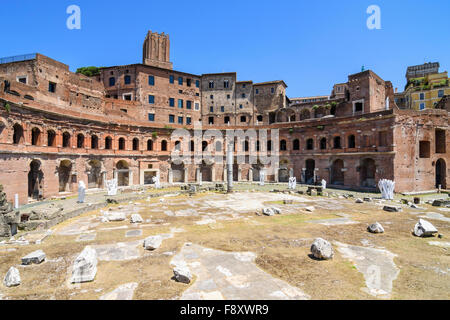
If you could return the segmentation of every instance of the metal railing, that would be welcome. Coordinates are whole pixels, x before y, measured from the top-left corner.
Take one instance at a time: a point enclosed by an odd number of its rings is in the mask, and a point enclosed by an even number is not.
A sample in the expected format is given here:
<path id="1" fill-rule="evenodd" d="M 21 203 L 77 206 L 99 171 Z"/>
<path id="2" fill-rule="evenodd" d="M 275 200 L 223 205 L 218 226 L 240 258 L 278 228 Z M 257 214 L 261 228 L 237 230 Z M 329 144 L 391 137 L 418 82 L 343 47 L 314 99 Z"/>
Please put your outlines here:
<path id="1" fill-rule="evenodd" d="M 36 59 L 36 53 L 32 53 L 34 54 L 29 54 L 13 56 L 10 57 L 0 58 L 0 64 L 3 64 L 15 62 L 24 61 Z"/>

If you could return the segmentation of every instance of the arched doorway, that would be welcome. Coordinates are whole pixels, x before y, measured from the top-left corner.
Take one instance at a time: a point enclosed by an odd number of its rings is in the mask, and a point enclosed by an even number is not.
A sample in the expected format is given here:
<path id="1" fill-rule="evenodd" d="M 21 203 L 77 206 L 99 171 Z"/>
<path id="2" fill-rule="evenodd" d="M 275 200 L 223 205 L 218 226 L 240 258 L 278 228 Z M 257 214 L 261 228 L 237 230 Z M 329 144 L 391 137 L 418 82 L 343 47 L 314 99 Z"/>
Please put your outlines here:
<path id="1" fill-rule="evenodd" d="M 124 160 L 120 160 L 116 165 L 118 185 L 119 187 L 128 186 L 129 186 L 129 164 Z"/>
<path id="2" fill-rule="evenodd" d="M 88 178 L 88 187 L 89 189 L 96 188 L 102 188 L 102 173 L 101 175 L 102 167 L 101 162 L 98 160 L 92 160 L 88 162 L 87 172 Z"/>
<path id="3" fill-rule="evenodd" d="M 333 162 L 331 169 L 331 184 L 334 185 L 344 185 L 344 172 L 342 171 L 344 168 L 344 164 L 343 160 L 338 159 Z"/>
<path id="4" fill-rule="evenodd" d="M 305 183 L 311 185 L 315 183 L 315 160 L 311 159 L 307 159 L 309 160 L 306 160 L 305 180 Z"/>
<path id="5" fill-rule="evenodd" d="M 38 200 L 42 198 L 43 194 L 43 180 L 44 176 L 42 171 L 41 168 L 41 162 L 37 160 L 33 160 L 30 164 L 30 170 L 28 174 L 28 196 L 31 198 Z"/>
<path id="6" fill-rule="evenodd" d="M 446 189 L 446 164 L 444 160 L 443 159 L 439 159 L 436 163 L 436 188 L 439 188 L 440 185 L 442 189 Z"/>
<path id="7" fill-rule="evenodd" d="M 72 169 L 72 162 L 69 160 L 63 160 L 62 162 L 61 160 L 59 167 L 58 166 L 59 186 L 59 192 L 67 192 L 71 191 L 70 188 L 70 180 Z"/>
<path id="8" fill-rule="evenodd" d="M 289 182 L 290 175 L 289 172 L 288 166 L 288 162 L 287 160 L 283 160 L 280 162 L 280 166 L 278 174 L 278 181 L 281 182 Z"/>
<path id="9" fill-rule="evenodd" d="M 172 170 L 173 183 L 181 183 L 185 182 L 184 179 L 184 164 L 172 164 L 171 168 Z"/>
<path id="10" fill-rule="evenodd" d="M 200 181 L 205 182 L 212 182 L 212 172 L 213 168 L 212 165 L 208 165 L 203 162 L 200 168 L 202 180 Z"/>
<path id="11" fill-rule="evenodd" d="M 361 164 L 360 169 L 361 185 L 362 187 L 366 187 L 375 188 L 376 186 L 375 178 L 376 168 L 375 162 L 373 159 L 367 158 L 369 159 L 364 159 Z"/>

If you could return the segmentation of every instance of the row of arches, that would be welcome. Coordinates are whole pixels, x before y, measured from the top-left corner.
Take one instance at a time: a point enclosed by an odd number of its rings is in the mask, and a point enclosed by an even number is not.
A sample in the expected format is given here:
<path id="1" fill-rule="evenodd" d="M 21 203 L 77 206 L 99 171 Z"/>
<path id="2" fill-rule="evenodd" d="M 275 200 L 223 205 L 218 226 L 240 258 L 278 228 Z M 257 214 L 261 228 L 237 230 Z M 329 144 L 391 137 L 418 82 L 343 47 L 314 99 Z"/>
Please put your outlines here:
<path id="1" fill-rule="evenodd" d="M 331 115 L 334 116 L 336 115 L 336 105 L 330 105 L 329 107 L 321 106 L 309 108 L 304 108 L 299 111 L 292 108 L 285 110 L 278 111 L 275 118 L 277 123 L 290 122 L 302 121 L 311 119 L 316 118 L 320 118 Z"/>
<path id="2" fill-rule="evenodd" d="M 341 149 L 344 147 L 341 136 L 337 136 L 332 139 L 331 145 L 332 149 Z M 323 137 L 324 138 L 319 139 L 318 148 L 321 150 L 325 150 L 329 149 L 329 142 L 327 138 Z M 347 137 L 347 148 L 356 148 L 356 138 L 353 134 Z M 315 150 L 315 144 L 314 139 L 310 138 L 305 141 L 305 150 Z M 300 139 L 294 139 L 292 143 L 292 151 L 300 151 Z M 288 151 L 287 142 L 286 140 L 280 140 L 280 151 Z"/>

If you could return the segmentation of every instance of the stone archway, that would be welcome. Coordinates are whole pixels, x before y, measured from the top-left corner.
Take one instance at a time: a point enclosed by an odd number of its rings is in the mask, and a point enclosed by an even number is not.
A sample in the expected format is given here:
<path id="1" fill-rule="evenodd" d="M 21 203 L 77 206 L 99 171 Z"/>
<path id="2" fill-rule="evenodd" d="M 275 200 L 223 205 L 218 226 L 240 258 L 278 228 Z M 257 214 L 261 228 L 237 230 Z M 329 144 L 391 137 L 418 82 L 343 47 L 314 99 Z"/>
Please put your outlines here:
<path id="1" fill-rule="evenodd" d="M 127 161 L 124 160 L 120 160 L 116 165 L 118 186 L 120 187 L 129 186 L 130 180 L 129 182 L 130 174 L 129 165 Z"/>
<path id="2" fill-rule="evenodd" d="M 71 191 L 70 188 L 70 180 L 72 169 L 72 162 L 69 160 L 62 160 L 58 168 L 59 184 L 59 192 L 67 192 Z"/>
<path id="3" fill-rule="evenodd" d="M 179 164 L 172 164 L 171 167 L 172 173 L 172 177 L 173 183 L 184 183 L 185 181 L 184 177 L 185 173 L 185 168 L 183 163 Z"/>
<path id="4" fill-rule="evenodd" d="M 342 171 L 344 168 L 344 161 L 339 159 L 334 161 L 331 167 L 331 184 L 334 185 L 344 185 L 344 172 Z"/>
<path id="5" fill-rule="evenodd" d="M 305 165 L 306 163 L 305 178 L 305 183 L 308 184 L 313 185 L 315 182 L 315 160 L 311 159 L 307 159 Z"/>
<path id="6" fill-rule="evenodd" d="M 28 175 L 28 196 L 31 198 L 38 200 L 42 198 L 43 196 L 43 183 L 44 175 L 41 169 L 41 162 L 38 160 L 33 160 L 30 164 L 30 169 Z"/>
<path id="7" fill-rule="evenodd" d="M 436 188 L 439 188 L 440 185 L 442 189 L 446 189 L 447 188 L 446 183 L 446 170 L 447 170 L 445 161 L 442 159 L 438 159 L 435 166 L 436 174 L 435 173 L 436 181 Z"/>
<path id="8" fill-rule="evenodd" d="M 374 160 L 370 158 L 369 158 L 362 160 L 360 168 L 360 174 L 361 186 L 363 187 L 376 188 L 375 173 L 376 175 L 376 165 Z"/>
<path id="9" fill-rule="evenodd" d="M 102 188 L 103 184 L 102 171 L 102 163 L 98 160 L 92 160 L 87 163 L 88 188 L 89 189 Z"/>

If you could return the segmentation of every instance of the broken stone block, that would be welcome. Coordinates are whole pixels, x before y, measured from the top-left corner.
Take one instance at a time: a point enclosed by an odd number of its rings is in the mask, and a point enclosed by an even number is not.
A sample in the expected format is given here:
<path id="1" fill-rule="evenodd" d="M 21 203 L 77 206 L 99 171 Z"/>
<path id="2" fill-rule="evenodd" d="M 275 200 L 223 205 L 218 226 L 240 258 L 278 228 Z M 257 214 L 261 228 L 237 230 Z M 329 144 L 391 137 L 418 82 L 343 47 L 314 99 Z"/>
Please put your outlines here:
<path id="1" fill-rule="evenodd" d="M 22 263 L 23 265 L 38 264 L 42 263 L 45 259 L 46 258 L 46 254 L 41 250 L 36 250 L 38 251 L 35 251 L 22 258 Z"/>
<path id="2" fill-rule="evenodd" d="M 109 220 L 107 221 L 113 222 L 124 221 L 126 218 L 126 214 L 123 212 L 106 212 L 108 213 L 104 213 L 104 216 Z"/>
<path id="3" fill-rule="evenodd" d="M 276 207 L 273 207 L 271 208 L 274 213 L 279 215 L 280 213 L 281 215 L 281 209 L 280 209 Z"/>
<path id="4" fill-rule="evenodd" d="M 434 200 L 432 204 L 432 206 L 437 207 L 445 206 L 450 205 L 450 200 L 438 199 L 439 200 Z"/>
<path id="5" fill-rule="evenodd" d="M 21 280 L 19 270 L 14 267 L 11 267 L 8 271 L 4 279 L 4 285 L 7 287 L 12 287 L 17 286 L 21 284 Z"/>
<path id="6" fill-rule="evenodd" d="M 309 207 L 305 207 L 305 211 L 310 212 L 314 212 L 315 211 L 315 207 L 311 206 L 307 206 Z"/>
<path id="7" fill-rule="evenodd" d="M 362 199 L 364 200 L 362 201 L 368 202 L 372 202 L 372 198 L 368 197 L 366 197 Z"/>
<path id="8" fill-rule="evenodd" d="M 327 260 L 332 259 L 334 255 L 334 251 L 332 246 L 331 243 L 321 238 L 316 238 L 311 247 L 311 252 L 315 258 L 322 260 Z"/>
<path id="9" fill-rule="evenodd" d="M 158 249 L 161 246 L 162 242 L 162 237 L 160 236 L 153 236 L 146 238 L 144 241 L 144 245 L 143 245 L 146 250 L 154 250 Z"/>
<path id="10" fill-rule="evenodd" d="M 192 278 L 192 276 L 188 267 L 186 266 L 179 266 L 173 269 L 174 276 L 176 281 L 179 282 L 183 283 L 188 284 L 191 282 Z"/>
<path id="11" fill-rule="evenodd" d="M 142 219 L 141 215 L 137 214 L 133 214 L 131 217 L 131 223 L 143 223 L 143 217 Z"/>
<path id="12" fill-rule="evenodd" d="M 355 202 L 355 203 L 360 204 L 364 203 L 364 201 L 362 199 L 358 198 L 357 198 Z"/>
<path id="13" fill-rule="evenodd" d="M 414 235 L 418 237 L 427 237 L 432 236 L 439 231 L 429 222 L 425 220 L 421 219 L 419 219 L 419 221 L 415 226 L 414 231 Z"/>
<path id="14" fill-rule="evenodd" d="M 368 231 L 372 233 L 378 234 L 379 233 L 384 233 L 384 229 L 380 223 L 376 222 L 377 223 L 372 224 L 368 227 Z"/>
<path id="15" fill-rule="evenodd" d="M 391 212 L 398 212 L 402 211 L 402 208 L 401 207 L 389 206 L 384 206 L 383 209 L 384 211 Z"/>
<path id="16" fill-rule="evenodd" d="M 71 283 L 78 283 L 89 282 L 93 281 L 96 275 L 97 271 L 97 254 L 96 250 L 89 246 L 88 245 L 76 259 L 73 266 L 72 273 Z"/>
<path id="17" fill-rule="evenodd" d="M 270 208 L 264 208 L 262 211 L 263 214 L 267 216 L 274 216 L 275 214 L 275 212 Z"/>

